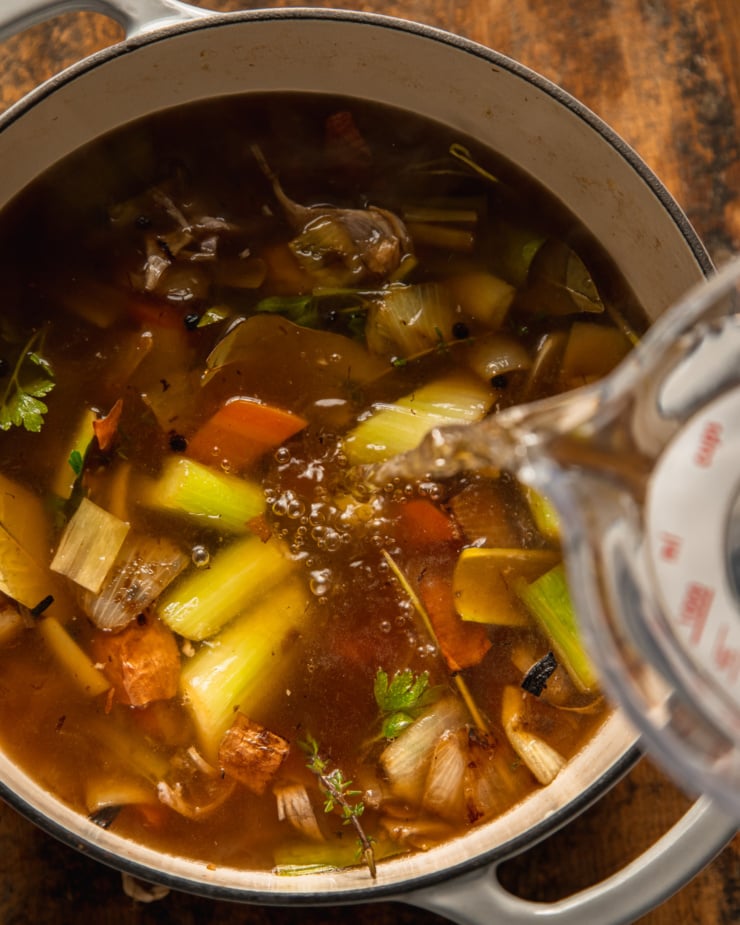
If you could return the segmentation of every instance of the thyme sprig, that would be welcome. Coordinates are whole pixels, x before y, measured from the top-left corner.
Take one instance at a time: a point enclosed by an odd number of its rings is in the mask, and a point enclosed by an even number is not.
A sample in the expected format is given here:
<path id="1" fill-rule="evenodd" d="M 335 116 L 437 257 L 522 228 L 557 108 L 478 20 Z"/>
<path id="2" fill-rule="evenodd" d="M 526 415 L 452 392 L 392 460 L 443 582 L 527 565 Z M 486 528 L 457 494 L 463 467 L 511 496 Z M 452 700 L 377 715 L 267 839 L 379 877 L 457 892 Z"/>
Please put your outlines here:
<path id="1" fill-rule="evenodd" d="M 299 744 L 307 755 L 306 766 L 317 778 L 324 795 L 324 813 L 338 812 L 344 824 L 353 826 L 358 839 L 362 859 L 374 880 L 377 876 L 374 851 L 371 839 L 366 834 L 359 820 L 364 812 L 365 806 L 362 801 L 354 798 L 361 796 L 361 791 L 351 789 L 352 781 L 346 779 L 340 768 L 331 768 L 330 762 L 321 755 L 318 744 L 314 737 L 309 733 L 304 741 Z"/>

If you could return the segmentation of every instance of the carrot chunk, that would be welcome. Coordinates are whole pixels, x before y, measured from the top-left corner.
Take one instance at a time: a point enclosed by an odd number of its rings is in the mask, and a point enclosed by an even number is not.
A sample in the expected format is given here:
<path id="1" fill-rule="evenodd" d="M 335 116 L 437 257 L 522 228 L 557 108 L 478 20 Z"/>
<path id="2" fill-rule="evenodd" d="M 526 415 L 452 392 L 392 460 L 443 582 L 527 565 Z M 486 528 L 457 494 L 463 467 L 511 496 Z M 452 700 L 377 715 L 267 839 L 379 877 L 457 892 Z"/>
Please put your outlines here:
<path id="1" fill-rule="evenodd" d="M 250 398 L 235 397 L 228 400 L 188 441 L 188 456 L 205 464 L 225 464 L 235 470 L 243 470 L 269 450 L 275 448 L 305 427 L 308 423 L 302 417 L 277 407 L 263 404 Z"/>
<path id="2" fill-rule="evenodd" d="M 451 671 L 457 671 L 479 664 L 492 646 L 486 627 L 481 624 L 468 623 L 462 620 L 456 612 L 451 584 L 446 577 L 435 572 L 428 572 L 419 580 L 419 596 L 427 612 L 435 633 L 442 654 Z"/>
<path id="3" fill-rule="evenodd" d="M 403 504 L 400 509 L 397 524 L 397 538 L 404 549 L 415 552 L 439 545 L 454 544 L 459 540 L 459 535 L 455 522 L 430 501 L 423 499 L 413 499 Z"/>

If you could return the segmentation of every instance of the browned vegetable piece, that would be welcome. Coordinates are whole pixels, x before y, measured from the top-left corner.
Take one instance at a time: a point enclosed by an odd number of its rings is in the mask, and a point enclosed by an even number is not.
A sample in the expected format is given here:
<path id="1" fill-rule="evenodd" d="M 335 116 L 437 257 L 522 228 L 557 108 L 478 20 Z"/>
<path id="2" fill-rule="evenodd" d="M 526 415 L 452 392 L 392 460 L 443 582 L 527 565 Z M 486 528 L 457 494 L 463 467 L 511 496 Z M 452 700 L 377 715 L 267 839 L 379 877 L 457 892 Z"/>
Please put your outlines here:
<path id="1" fill-rule="evenodd" d="M 180 670 L 180 656 L 174 634 L 159 620 L 143 613 L 140 618 L 118 633 L 100 633 L 95 636 L 92 646 L 92 653 L 113 686 L 117 700 L 127 705 L 142 707 L 155 701 L 170 699 L 177 695 Z"/>
<path id="2" fill-rule="evenodd" d="M 259 795 L 263 794 L 287 757 L 290 745 L 287 740 L 268 730 L 241 713 L 237 713 L 234 722 L 224 735 L 219 748 L 219 762 L 224 771 L 246 786 L 252 792 Z"/>
<path id="3" fill-rule="evenodd" d="M 346 209 L 324 206 L 306 207 L 289 198 L 257 145 L 252 145 L 252 151 L 260 168 L 272 186 L 273 192 L 296 236 L 290 246 L 301 267 L 325 285 L 346 285 L 371 277 L 386 277 L 397 269 L 403 257 L 410 249 L 409 235 L 401 219 L 389 211 L 371 206 L 366 209 Z"/>

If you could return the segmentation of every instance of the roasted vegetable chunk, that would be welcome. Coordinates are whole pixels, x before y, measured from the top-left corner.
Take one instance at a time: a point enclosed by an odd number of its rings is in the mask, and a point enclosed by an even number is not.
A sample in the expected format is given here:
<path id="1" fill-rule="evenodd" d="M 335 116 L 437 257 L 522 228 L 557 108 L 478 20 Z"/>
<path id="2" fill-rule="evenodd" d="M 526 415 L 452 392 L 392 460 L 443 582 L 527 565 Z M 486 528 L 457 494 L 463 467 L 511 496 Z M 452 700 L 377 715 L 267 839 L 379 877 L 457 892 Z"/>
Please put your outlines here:
<path id="1" fill-rule="evenodd" d="M 117 634 L 101 633 L 97 635 L 93 644 L 93 653 L 112 685 L 118 701 L 139 708 L 155 701 L 170 699 L 177 695 L 180 670 L 180 656 L 174 634 L 159 620 L 143 613 L 136 621 Z"/>
<path id="2" fill-rule="evenodd" d="M 254 722 L 242 713 L 238 713 L 234 722 L 224 735 L 219 750 L 219 762 L 227 774 L 231 775 L 253 792 L 259 795 L 263 794 L 277 773 L 288 754 L 290 745 L 287 740 Z"/>

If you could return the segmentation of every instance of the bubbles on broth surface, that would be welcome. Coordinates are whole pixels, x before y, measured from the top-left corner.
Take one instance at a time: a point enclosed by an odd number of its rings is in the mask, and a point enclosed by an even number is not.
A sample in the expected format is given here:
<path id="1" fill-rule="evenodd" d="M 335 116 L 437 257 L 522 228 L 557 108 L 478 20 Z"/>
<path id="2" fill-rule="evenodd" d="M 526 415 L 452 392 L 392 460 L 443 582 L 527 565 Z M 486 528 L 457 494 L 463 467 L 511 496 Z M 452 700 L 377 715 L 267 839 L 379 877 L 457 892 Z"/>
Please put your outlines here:
<path id="1" fill-rule="evenodd" d="M 326 768 L 358 783 L 363 823 L 380 859 L 464 833 L 475 819 L 488 820 L 539 785 L 508 739 L 502 706 L 513 698 L 511 719 L 568 759 L 603 718 L 604 709 L 564 714 L 545 699 L 520 694 L 523 674 L 552 647 L 506 583 L 532 550 L 557 560 L 557 541 L 543 534 L 515 482 L 459 474 L 448 480 L 393 478 L 378 488 L 367 477 L 367 464 L 418 435 L 426 416 L 478 414 L 595 375 L 589 337 L 605 338 L 613 351 L 612 323 L 601 302 L 633 319 L 635 305 L 598 245 L 524 176 L 475 144 L 416 117 L 352 101 L 277 94 L 264 98 L 222 100 L 158 116 L 71 158 L 0 217 L 0 269 L 16 294 L 2 310 L 0 360 L 16 363 L 19 346 L 44 329 L 43 354 L 56 373 L 41 432 L 0 432 L 0 486 L 4 499 L 36 492 L 42 543 L 30 550 L 58 588 L 58 623 L 105 692 L 89 697 L 61 670 L 51 641 L 57 626 L 37 621 L 0 643 L 0 731 L 4 746 L 25 767 L 53 773 L 63 797 L 87 814 L 90 795 L 114 766 L 144 802 L 125 804 L 113 824 L 119 834 L 217 865 L 288 869 L 316 862 L 339 868 L 357 863 L 354 839 L 333 813 L 300 743 L 314 736 Z M 96 607 L 117 596 L 142 557 L 145 564 L 130 585 L 151 590 L 137 634 L 157 626 L 157 653 L 178 671 L 172 689 L 151 694 L 123 681 L 128 628 L 113 634 L 94 623 Z M 115 568 L 97 591 L 81 590 L 77 564 L 52 572 L 43 557 L 56 552 L 83 495 L 124 535 Z M 230 746 L 253 735 L 289 752 L 261 790 L 231 762 Z M 393 759 L 404 747 L 399 730 L 420 720 L 441 725 L 405 779 Z M 302 787 L 322 838 L 314 840 L 278 812 L 288 785 Z M 459 767 L 458 795 L 448 806 L 434 803 L 433 767 Z M 498 181 L 492 184 L 450 154 L 462 141 Z M 501 615 L 476 583 L 488 568 L 508 604 Z M 208 777 L 209 811 L 159 793 L 190 794 Z M 89 413 L 112 441 L 78 445 L 78 426 L 89 439 Z M 16 728 L 20 710 L 43 734 L 36 740 Z M 231 665 L 258 666 L 247 681 L 229 675 Z M 23 598 L 28 609 L 47 596 L 46 583 Z M 580 707 L 587 698 L 566 681 L 565 696 Z M 505 801 L 475 802 L 481 794 L 504 793 Z M 250 146 L 259 145 L 268 170 L 261 169 Z M 385 241 L 393 269 L 374 248 Z M 113 427 L 110 413 L 121 399 L 120 421 Z M 525 565 L 515 579 L 537 580 Z"/>

